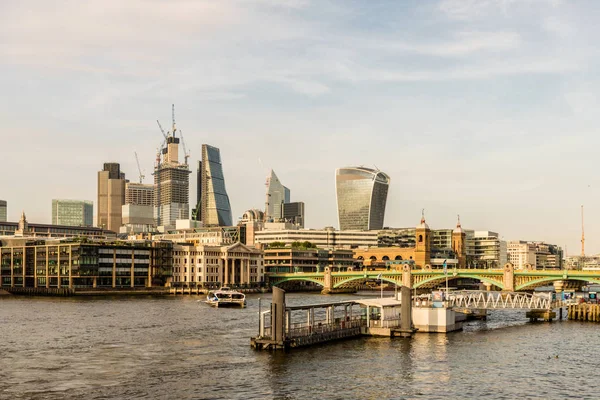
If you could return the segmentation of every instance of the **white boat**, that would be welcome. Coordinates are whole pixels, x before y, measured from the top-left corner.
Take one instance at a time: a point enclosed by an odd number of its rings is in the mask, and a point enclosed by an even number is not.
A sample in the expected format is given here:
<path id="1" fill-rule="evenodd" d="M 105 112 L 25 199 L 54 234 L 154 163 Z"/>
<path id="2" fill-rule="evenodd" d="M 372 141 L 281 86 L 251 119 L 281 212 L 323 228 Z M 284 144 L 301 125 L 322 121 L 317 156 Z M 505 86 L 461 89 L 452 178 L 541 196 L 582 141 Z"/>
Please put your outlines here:
<path id="1" fill-rule="evenodd" d="M 222 287 L 218 290 L 209 292 L 207 296 L 206 302 L 211 305 L 216 307 L 235 306 L 245 307 L 246 303 L 244 294 L 240 292 L 233 290 L 228 287 Z"/>

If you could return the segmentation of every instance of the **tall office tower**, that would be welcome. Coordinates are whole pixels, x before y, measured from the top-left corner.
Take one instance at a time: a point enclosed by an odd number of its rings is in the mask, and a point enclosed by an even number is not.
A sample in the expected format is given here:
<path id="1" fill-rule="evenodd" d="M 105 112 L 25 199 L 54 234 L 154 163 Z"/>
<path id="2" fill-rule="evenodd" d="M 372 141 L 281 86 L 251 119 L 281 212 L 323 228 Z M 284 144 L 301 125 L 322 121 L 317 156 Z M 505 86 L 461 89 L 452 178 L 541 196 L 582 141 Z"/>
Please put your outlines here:
<path id="1" fill-rule="evenodd" d="M 383 228 L 384 215 L 388 190 L 390 179 L 388 175 L 378 170 L 362 167 L 348 167 L 336 169 L 336 184 L 338 216 L 340 230 L 375 230 Z"/>
<path id="2" fill-rule="evenodd" d="M 230 203 L 226 190 L 219 148 L 208 145 L 203 143 L 202 148 L 201 194 L 200 209 L 201 220 L 204 226 L 232 226 L 232 215 Z"/>
<path id="3" fill-rule="evenodd" d="M 299 226 L 300 228 L 304 228 L 304 202 L 292 202 L 288 203 L 284 203 L 282 206 L 282 217 L 286 222 L 290 222 Z"/>
<path id="4" fill-rule="evenodd" d="M 97 217 L 96 223 L 98 227 L 116 232 L 118 232 L 122 222 L 122 206 L 125 202 L 125 174 L 120 171 L 120 165 L 117 163 L 104 163 L 103 170 L 98 172 L 98 186 Z"/>
<path id="5" fill-rule="evenodd" d="M 53 199 L 52 202 L 52 225 L 79 226 L 93 226 L 93 201 Z"/>
<path id="6" fill-rule="evenodd" d="M 272 169 L 270 175 L 267 179 L 266 186 L 267 186 L 265 208 L 266 209 L 265 214 L 267 220 L 272 220 L 276 222 L 283 218 L 282 213 L 282 204 L 290 202 L 290 190 L 282 184 Z"/>
<path id="7" fill-rule="evenodd" d="M 187 154 L 184 154 L 185 159 L 185 163 L 180 163 L 178 159 L 178 149 L 180 140 L 177 136 L 177 131 L 173 122 L 173 130 L 169 131 L 166 140 L 166 146 L 162 150 L 162 158 L 159 157 L 158 163 L 155 167 L 154 176 L 155 199 L 154 216 L 156 225 L 174 228 L 178 219 L 189 219 L 189 175 L 191 172 L 187 164 Z"/>
<path id="8" fill-rule="evenodd" d="M 0 200 L 0 222 L 6 222 L 7 220 L 7 202 L 4 200 Z"/>

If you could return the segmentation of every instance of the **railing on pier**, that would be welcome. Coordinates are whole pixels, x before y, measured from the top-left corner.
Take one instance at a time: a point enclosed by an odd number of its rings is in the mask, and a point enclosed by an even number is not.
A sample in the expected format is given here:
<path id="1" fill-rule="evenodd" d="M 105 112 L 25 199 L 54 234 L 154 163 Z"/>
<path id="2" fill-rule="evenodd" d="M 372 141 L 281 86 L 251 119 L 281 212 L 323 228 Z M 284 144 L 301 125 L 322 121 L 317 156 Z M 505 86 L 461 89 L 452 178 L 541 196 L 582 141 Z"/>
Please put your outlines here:
<path id="1" fill-rule="evenodd" d="M 318 320 L 315 319 L 315 313 L 312 313 L 306 322 L 291 322 L 291 311 L 300 311 L 287 308 L 285 312 L 286 318 L 286 325 L 284 331 L 284 335 L 286 339 L 294 339 L 307 336 L 324 334 L 351 329 L 366 327 L 367 323 L 365 316 L 361 314 L 350 315 L 345 312 L 344 317 L 333 318 L 333 314 L 325 314 L 326 319 Z M 272 329 L 270 325 L 271 310 L 261 312 L 259 320 L 259 337 L 264 338 L 272 338 Z M 323 307 L 323 305 L 310 305 L 306 306 L 305 311 L 310 309 Z M 341 304 L 351 306 L 353 302 L 346 302 Z M 328 304 L 327 307 L 332 308 L 339 305 Z"/>
<path id="2" fill-rule="evenodd" d="M 453 308 L 472 309 L 529 309 L 548 310 L 562 306 L 559 302 L 553 301 L 551 293 L 536 293 L 532 294 L 519 292 L 502 292 L 480 291 L 465 291 L 456 291 L 451 293 L 448 298 L 448 306 Z"/>
<path id="3" fill-rule="evenodd" d="M 398 318 L 397 319 L 375 320 L 370 319 L 370 328 L 397 328 L 401 326 L 401 320 L 402 319 Z M 365 327 L 366 325 L 366 320 L 365 322 Z"/>
<path id="4" fill-rule="evenodd" d="M 286 330 L 286 336 L 291 339 L 316 334 L 322 334 L 345 329 L 358 328 L 366 326 L 366 320 L 359 318 L 353 318 L 352 320 L 329 323 L 319 323 L 313 326 L 309 326 L 301 324 L 297 324 L 298 326 Z"/>

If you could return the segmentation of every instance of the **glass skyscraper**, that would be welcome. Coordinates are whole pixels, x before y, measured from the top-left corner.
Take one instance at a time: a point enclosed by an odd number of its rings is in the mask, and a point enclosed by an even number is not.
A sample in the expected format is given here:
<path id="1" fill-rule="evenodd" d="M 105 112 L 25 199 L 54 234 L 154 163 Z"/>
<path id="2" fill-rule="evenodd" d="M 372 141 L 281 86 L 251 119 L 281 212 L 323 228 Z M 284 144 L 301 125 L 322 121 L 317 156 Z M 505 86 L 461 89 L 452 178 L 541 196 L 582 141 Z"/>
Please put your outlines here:
<path id="1" fill-rule="evenodd" d="M 229 199 L 226 190 L 219 148 L 204 144 L 202 145 L 201 182 L 200 200 L 201 208 L 201 220 L 204 226 L 232 226 L 232 213 Z"/>
<path id="2" fill-rule="evenodd" d="M 385 209 L 390 179 L 388 175 L 378 170 L 362 167 L 345 167 L 336 170 L 336 188 L 339 226 L 340 230 L 377 230 L 383 228 Z"/>
<path id="3" fill-rule="evenodd" d="M 282 209 L 283 204 L 290 202 L 290 190 L 282 184 L 272 169 L 271 173 L 267 180 L 267 187 L 266 212 L 268 220 L 278 221 L 283 218 Z"/>
<path id="4" fill-rule="evenodd" d="M 93 202 L 89 201 L 72 200 L 52 199 L 52 225 L 79 226 L 93 226 Z"/>

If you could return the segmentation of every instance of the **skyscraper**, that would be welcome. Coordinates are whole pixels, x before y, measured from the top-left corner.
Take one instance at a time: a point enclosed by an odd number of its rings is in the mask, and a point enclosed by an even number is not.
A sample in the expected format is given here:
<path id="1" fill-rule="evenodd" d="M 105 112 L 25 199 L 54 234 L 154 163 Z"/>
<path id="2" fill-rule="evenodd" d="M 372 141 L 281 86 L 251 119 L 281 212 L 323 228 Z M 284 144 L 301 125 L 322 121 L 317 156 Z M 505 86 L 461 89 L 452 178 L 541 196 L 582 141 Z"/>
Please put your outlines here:
<path id="1" fill-rule="evenodd" d="M 201 221 L 201 212 L 202 204 L 201 206 L 202 194 L 202 177 L 203 173 L 202 162 L 201 160 L 197 161 L 196 180 L 196 207 L 193 208 L 192 213 L 192 220 Z"/>
<path id="2" fill-rule="evenodd" d="M 200 205 L 200 212 L 201 220 L 205 226 L 232 226 L 232 215 L 230 203 L 226 190 L 219 148 L 204 144 L 202 146 L 201 178 Z"/>
<path id="3" fill-rule="evenodd" d="M 7 220 L 7 202 L 4 200 L 0 200 L 0 222 L 6 222 Z"/>
<path id="4" fill-rule="evenodd" d="M 52 225 L 79 226 L 93 226 L 93 201 L 53 199 L 52 202 Z"/>
<path id="5" fill-rule="evenodd" d="M 98 172 L 98 186 L 97 217 L 97 226 L 111 231 L 118 232 L 122 222 L 122 206 L 125 202 L 125 174 L 120 171 L 120 165 L 117 163 L 104 163 L 103 170 Z"/>
<path id="6" fill-rule="evenodd" d="M 304 228 L 304 202 L 292 202 L 288 203 L 284 203 L 282 207 L 282 217 L 286 222 L 290 222 L 297 225 L 301 228 Z"/>
<path id="7" fill-rule="evenodd" d="M 383 228 L 385 208 L 390 179 L 388 175 L 378 170 L 362 167 L 347 167 L 336 169 L 336 188 L 339 226 L 340 230 L 374 230 Z"/>
<path id="8" fill-rule="evenodd" d="M 282 184 L 272 169 L 270 175 L 267 179 L 266 205 L 266 210 L 265 212 L 267 220 L 277 221 L 283 218 L 282 211 L 282 204 L 290 202 L 290 190 Z"/>
<path id="9" fill-rule="evenodd" d="M 175 223 L 177 219 L 189 219 L 189 177 L 190 171 L 187 164 L 187 155 L 184 155 L 186 162 L 182 165 L 178 160 L 178 150 L 180 139 L 176 136 L 177 132 L 173 123 L 173 130 L 169 131 L 166 140 L 166 146 L 162 150 L 162 155 L 159 159 L 154 172 L 155 201 L 154 216 L 157 226 L 175 227 Z"/>

